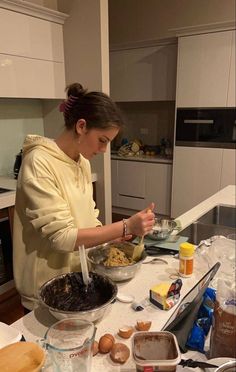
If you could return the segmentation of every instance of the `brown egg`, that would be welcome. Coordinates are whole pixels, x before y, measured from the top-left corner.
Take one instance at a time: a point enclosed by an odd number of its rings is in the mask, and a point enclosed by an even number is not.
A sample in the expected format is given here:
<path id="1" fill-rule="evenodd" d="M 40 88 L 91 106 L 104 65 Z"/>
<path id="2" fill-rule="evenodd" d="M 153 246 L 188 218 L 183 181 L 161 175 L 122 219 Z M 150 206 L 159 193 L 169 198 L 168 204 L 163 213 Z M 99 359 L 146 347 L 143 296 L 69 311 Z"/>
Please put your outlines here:
<path id="1" fill-rule="evenodd" d="M 152 322 L 150 321 L 137 321 L 136 325 L 136 329 L 139 331 L 148 331 L 150 329 Z"/>
<path id="2" fill-rule="evenodd" d="M 112 348 L 110 354 L 110 356 L 113 362 L 122 364 L 126 362 L 128 359 L 130 355 L 130 351 L 128 347 L 125 344 L 121 343 L 115 343 Z"/>
<path id="3" fill-rule="evenodd" d="M 96 341 L 94 341 L 92 347 L 92 352 L 94 357 L 98 352 L 99 350 L 98 346 L 98 342 Z"/>
<path id="4" fill-rule="evenodd" d="M 118 332 L 118 335 L 123 338 L 127 339 L 133 334 L 134 330 L 134 328 L 130 326 L 124 326 L 120 328 Z"/>
<path id="5" fill-rule="evenodd" d="M 115 341 L 113 335 L 109 334 L 105 334 L 100 338 L 99 342 L 98 347 L 100 353 L 106 353 L 110 352 Z"/>

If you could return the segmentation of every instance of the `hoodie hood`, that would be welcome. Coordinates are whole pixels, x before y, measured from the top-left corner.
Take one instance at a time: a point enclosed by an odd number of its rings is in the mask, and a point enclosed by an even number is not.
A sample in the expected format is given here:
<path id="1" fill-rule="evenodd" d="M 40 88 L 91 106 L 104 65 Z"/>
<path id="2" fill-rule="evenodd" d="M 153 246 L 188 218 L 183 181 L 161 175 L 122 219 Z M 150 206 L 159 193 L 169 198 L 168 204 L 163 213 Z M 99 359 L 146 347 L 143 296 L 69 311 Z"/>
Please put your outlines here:
<path id="1" fill-rule="evenodd" d="M 27 135 L 23 144 L 23 149 L 22 147 L 23 152 L 23 156 L 35 149 L 40 149 L 47 152 L 49 154 L 56 158 L 66 162 L 74 162 L 74 160 L 68 157 L 57 145 L 53 139 L 51 139 L 37 135 Z"/>
<path id="2" fill-rule="evenodd" d="M 57 145 L 54 140 L 49 138 L 37 135 L 27 135 L 23 144 L 22 151 L 23 149 L 23 158 L 32 151 L 36 150 L 45 151 L 49 155 L 63 162 L 71 165 L 75 170 L 75 175 L 77 183 L 79 182 L 79 178 L 82 177 L 82 184 L 91 182 L 90 175 L 90 165 L 89 161 L 80 154 L 80 158 L 77 162 L 64 153 Z"/>

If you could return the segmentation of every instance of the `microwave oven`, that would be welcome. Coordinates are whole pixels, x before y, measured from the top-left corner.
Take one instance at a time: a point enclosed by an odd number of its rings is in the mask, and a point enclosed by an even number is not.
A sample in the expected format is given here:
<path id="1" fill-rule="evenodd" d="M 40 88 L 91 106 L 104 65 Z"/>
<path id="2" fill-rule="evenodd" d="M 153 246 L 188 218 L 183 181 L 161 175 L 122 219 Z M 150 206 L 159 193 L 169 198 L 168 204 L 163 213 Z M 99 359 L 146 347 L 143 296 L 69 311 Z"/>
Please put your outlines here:
<path id="1" fill-rule="evenodd" d="M 180 146 L 203 147 L 236 148 L 236 108 L 177 108 L 176 125 L 176 130 L 175 145 Z"/>

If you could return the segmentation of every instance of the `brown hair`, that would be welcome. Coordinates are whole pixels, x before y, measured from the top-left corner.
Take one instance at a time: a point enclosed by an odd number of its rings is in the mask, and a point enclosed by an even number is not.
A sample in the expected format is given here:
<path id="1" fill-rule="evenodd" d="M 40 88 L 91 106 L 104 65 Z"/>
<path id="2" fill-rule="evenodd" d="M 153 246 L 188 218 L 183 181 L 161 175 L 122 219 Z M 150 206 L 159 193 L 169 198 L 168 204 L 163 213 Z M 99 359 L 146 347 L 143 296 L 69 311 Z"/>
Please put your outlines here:
<path id="1" fill-rule="evenodd" d="M 60 105 L 60 109 L 64 114 L 65 125 L 67 129 L 72 129 L 79 119 L 84 119 L 86 122 L 86 127 L 89 129 L 93 128 L 106 129 L 111 127 L 115 127 L 120 128 L 123 126 L 123 120 L 122 115 L 117 105 L 112 100 L 109 96 L 104 93 L 94 91 L 88 92 L 86 88 L 85 90 L 80 83 L 75 83 L 66 87 L 67 99 Z"/>

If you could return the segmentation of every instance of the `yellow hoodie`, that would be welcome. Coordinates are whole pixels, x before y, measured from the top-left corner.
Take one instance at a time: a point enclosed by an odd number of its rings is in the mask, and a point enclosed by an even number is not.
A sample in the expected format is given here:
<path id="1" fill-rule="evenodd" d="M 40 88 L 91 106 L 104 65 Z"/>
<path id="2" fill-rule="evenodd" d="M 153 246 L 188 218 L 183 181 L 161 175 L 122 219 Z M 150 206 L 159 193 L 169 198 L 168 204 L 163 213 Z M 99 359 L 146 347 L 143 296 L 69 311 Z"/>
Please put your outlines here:
<path id="1" fill-rule="evenodd" d="M 99 213 L 95 206 L 92 195 L 91 169 L 89 161 L 80 154 L 80 160 L 76 162 L 66 155 L 56 144 L 53 140 L 36 135 L 27 135 L 23 147 L 23 159 L 17 184 L 13 234 L 13 259 L 14 277 L 17 289 L 21 295 L 23 305 L 31 310 L 38 302 L 38 291 L 41 285 L 51 278 L 62 273 L 79 270 L 80 266 L 78 252 L 73 252 L 79 228 L 86 228 L 102 225 L 97 218 Z"/>

